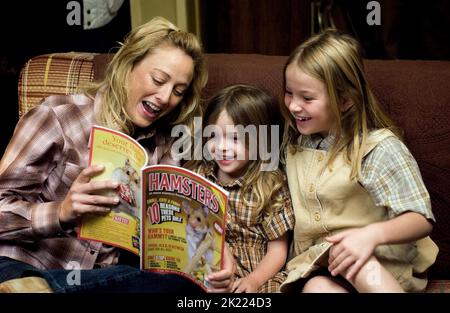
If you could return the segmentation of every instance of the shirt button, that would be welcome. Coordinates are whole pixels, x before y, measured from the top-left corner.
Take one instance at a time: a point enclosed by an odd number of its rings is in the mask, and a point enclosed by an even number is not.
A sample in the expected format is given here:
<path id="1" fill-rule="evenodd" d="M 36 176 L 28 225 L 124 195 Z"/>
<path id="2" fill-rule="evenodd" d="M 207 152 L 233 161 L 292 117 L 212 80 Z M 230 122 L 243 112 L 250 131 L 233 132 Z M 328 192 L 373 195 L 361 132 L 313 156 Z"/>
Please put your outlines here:
<path id="1" fill-rule="evenodd" d="M 311 184 L 309 187 L 309 192 L 314 192 L 315 190 L 314 184 Z"/>
<path id="2" fill-rule="evenodd" d="M 314 214 L 314 220 L 318 222 L 319 220 L 320 222 L 321 217 L 320 212 L 316 211 Z"/>
<path id="3" fill-rule="evenodd" d="M 323 160 L 323 156 L 320 152 L 320 154 L 318 154 L 317 159 L 318 161 L 322 161 Z"/>
<path id="4" fill-rule="evenodd" d="M 93 255 L 96 253 L 94 250 L 90 250 L 90 254 Z"/>

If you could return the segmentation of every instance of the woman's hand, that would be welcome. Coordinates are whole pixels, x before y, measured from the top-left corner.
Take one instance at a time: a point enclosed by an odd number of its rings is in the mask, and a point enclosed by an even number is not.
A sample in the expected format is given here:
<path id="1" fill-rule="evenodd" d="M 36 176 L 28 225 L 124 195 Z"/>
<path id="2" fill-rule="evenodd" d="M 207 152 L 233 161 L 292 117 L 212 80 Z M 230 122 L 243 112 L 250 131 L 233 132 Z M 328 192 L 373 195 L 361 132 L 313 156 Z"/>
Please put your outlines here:
<path id="1" fill-rule="evenodd" d="M 110 206 L 117 205 L 120 199 L 116 196 L 109 197 L 107 196 L 95 195 L 94 193 L 103 190 L 113 190 L 118 187 L 118 183 L 111 181 L 91 181 L 91 178 L 101 173 L 104 169 L 104 165 L 95 165 L 83 169 L 72 185 L 68 193 L 62 203 L 59 218 L 61 223 L 71 223 L 77 220 L 81 216 L 88 213 L 104 214 L 110 211 Z"/>
<path id="2" fill-rule="evenodd" d="M 341 274 L 348 280 L 350 280 L 358 273 L 361 268 L 368 260 L 372 256 L 375 249 L 378 244 L 377 237 L 377 233 L 374 228 L 369 226 L 348 230 L 326 238 L 327 241 L 333 243 L 329 253 L 329 265 L 328 269 L 334 277 L 335 275 Z"/>
<path id="3" fill-rule="evenodd" d="M 233 277 L 235 272 L 236 266 L 234 258 L 227 245 L 225 245 L 224 251 L 223 268 L 222 270 L 212 273 L 208 275 L 207 280 L 209 284 L 208 292 L 223 293 L 231 292 L 233 285 Z"/>

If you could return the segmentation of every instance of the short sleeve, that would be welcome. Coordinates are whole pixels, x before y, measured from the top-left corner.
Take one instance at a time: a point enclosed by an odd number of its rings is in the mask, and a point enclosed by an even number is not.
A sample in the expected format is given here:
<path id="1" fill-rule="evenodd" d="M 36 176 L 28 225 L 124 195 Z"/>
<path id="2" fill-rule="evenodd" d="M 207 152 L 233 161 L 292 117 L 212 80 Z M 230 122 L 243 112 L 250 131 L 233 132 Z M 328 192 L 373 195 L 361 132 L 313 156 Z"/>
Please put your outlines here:
<path id="1" fill-rule="evenodd" d="M 293 229 L 295 224 L 295 218 L 291 200 L 287 186 L 285 185 L 279 190 L 277 194 L 274 198 L 282 200 L 282 205 L 269 217 L 269 215 L 266 216 L 262 225 L 263 230 L 269 240 L 274 240 L 282 236 L 287 232 Z"/>
<path id="2" fill-rule="evenodd" d="M 435 221 L 431 208 L 430 196 L 425 186 L 416 161 L 405 145 L 397 137 L 390 137 L 380 142 L 363 160 L 361 183 L 371 195 L 376 205 L 387 207 L 391 218 L 408 211 L 419 213 L 429 219 Z"/>

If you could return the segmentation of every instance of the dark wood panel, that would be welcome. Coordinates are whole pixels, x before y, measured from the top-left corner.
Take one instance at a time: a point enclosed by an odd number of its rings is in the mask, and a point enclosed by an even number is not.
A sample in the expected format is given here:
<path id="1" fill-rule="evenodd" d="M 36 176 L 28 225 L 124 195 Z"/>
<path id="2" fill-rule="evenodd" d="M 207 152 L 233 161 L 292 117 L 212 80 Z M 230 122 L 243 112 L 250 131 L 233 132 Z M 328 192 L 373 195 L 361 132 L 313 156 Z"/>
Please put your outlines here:
<path id="1" fill-rule="evenodd" d="M 219 1 L 201 1 L 202 21 L 202 36 L 205 50 L 210 53 L 258 53 L 272 55 L 286 55 L 310 34 L 310 0 L 223 0 Z"/>
<path id="2" fill-rule="evenodd" d="M 224 0 L 217 1 L 201 0 L 202 20 L 202 36 L 206 52 L 212 53 L 258 53 L 272 55 L 287 55 L 311 34 L 311 18 L 315 21 L 314 31 L 319 31 L 317 14 L 311 17 L 311 3 L 313 2 L 325 12 L 329 12 L 337 28 L 346 31 L 358 39 L 364 48 L 366 58 L 375 59 L 413 59 L 446 60 L 450 59 L 449 35 L 450 25 L 450 2 L 446 0 L 378 0 L 381 10 L 381 25 L 368 25 L 367 17 L 371 10 L 366 8 L 369 1 L 339 0 Z"/>

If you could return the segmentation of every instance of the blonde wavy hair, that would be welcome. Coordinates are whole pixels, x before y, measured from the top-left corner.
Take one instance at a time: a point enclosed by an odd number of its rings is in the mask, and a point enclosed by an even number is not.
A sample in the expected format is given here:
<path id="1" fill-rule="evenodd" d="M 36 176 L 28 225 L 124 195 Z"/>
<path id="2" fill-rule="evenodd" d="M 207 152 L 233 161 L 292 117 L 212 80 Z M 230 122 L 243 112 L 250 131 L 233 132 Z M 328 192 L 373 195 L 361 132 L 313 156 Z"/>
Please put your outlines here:
<path id="1" fill-rule="evenodd" d="M 192 128 L 194 115 L 201 115 L 200 108 L 200 98 L 201 92 L 207 81 L 207 74 L 204 57 L 200 43 L 195 35 L 181 30 L 167 20 L 161 17 L 156 17 L 148 22 L 132 30 L 121 45 L 106 69 L 105 77 L 103 81 L 90 87 L 86 91 L 87 95 L 93 98 L 99 90 L 102 95 L 101 108 L 96 114 L 96 118 L 102 125 L 131 134 L 135 132 L 135 127 L 125 109 L 125 105 L 128 100 L 127 79 L 133 68 L 148 55 L 153 53 L 155 49 L 163 45 L 169 45 L 180 49 L 193 59 L 194 71 L 192 80 L 181 101 L 171 113 L 160 118 L 149 126 L 149 130 L 155 130 L 160 134 L 166 137 L 170 137 L 170 125 L 179 124 L 185 124 Z"/>
<path id="2" fill-rule="evenodd" d="M 281 117 L 277 103 L 273 98 L 263 91 L 250 85 L 239 84 L 229 86 L 221 90 L 209 103 L 205 111 L 204 118 L 206 125 L 214 124 L 217 120 L 221 112 L 225 111 L 230 117 L 235 125 L 242 125 L 244 128 L 250 125 L 254 125 L 258 130 L 260 125 L 280 125 Z M 285 201 L 278 192 L 285 183 L 285 178 L 280 169 L 269 171 L 261 171 L 262 159 L 249 160 L 249 166 L 243 178 L 243 194 L 251 193 L 250 201 L 254 202 L 257 204 L 253 222 L 256 222 L 256 218 L 263 212 L 267 213 L 267 218 L 271 218 L 273 213 L 283 206 Z M 258 148 L 260 143 L 260 136 L 257 138 L 246 138 L 245 142 L 248 149 L 249 140 L 257 140 Z M 268 147 L 271 147 L 270 130 L 265 141 Z M 249 200 L 244 197 L 243 201 L 246 205 L 250 205 Z"/>
<path id="3" fill-rule="evenodd" d="M 351 179 L 360 175 L 363 152 L 361 148 L 367 142 L 368 134 L 375 129 L 389 128 L 401 139 L 400 131 L 395 127 L 393 122 L 383 110 L 369 86 L 364 71 L 360 44 L 353 38 L 335 29 L 328 29 L 322 33 L 312 37 L 294 50 L 288 58 L 284 68 L 284 74 L 289 65 L 294 64 L 303 72 L 324 83 L 329 99 L 329 105 L 334 117 L 334 124 L 330 132 L 337 138 L 330 148 L 329 155 L 325 165 L 330 167 L 339 152 L 344 152 L 345 159 L 352 166 Z M 285 155 L 288 146 L 297 150 L 301 145 L 298 141 L 299 134 L 294 119 L 285 105 L 281 105 L 282 114 L 285 119 L 285 125 L 282 146 Z M 344 101 L 351 101 L 351 106 L 343 113 L 340 109 Z M 284 89 L 286 86 L 286 77 L 284 77 Z"/>

